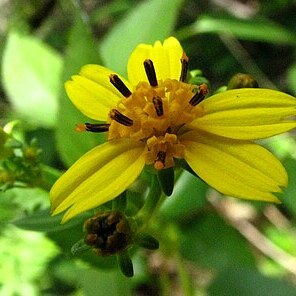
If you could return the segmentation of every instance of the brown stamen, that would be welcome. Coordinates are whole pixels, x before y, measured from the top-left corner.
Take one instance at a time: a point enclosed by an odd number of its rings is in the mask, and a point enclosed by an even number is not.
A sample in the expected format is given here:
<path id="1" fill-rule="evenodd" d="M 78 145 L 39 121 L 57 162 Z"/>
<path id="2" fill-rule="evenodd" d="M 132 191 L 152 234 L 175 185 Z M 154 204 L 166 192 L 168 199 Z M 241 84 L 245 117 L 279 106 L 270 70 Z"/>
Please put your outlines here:
<path id="1" fill-rule="evenodd" d="M 152 101 L 155 108 L 155 109 L 157 116 L 162 116 L 164 114 L 163 105 L 162 99 L 158 96 L 154 96 L 156 97 L 153 97 Z"/>
<path id="2" fill-rule="evenodd" d="M 158 170 L 163 169 L 165 167 L 165 163 L 166 153 L 165 151 L 159 151 L 157 154 L 157 158 L 155 162 L 154 163 L 154 167 Z"/>
<path id="3" fill-rule="evenodd" d="M 133 124 L 133 120 L 123 114 L 117 110 L 116 109 L 112 109 L 110 112 L 110 118 L 114 120 L 123 125 L 128 126 L 132 126 Z"/>
<path id="4" fill-rule="evenodd" d="M 193 106 L 195 106 L 204 100 L 205 96 L 207 95 L 208 91 L 207 85 L 203 83 L 203 84 L 200 85 L 197 91 L 191 99 L 190 98 L 189 104 Z"/>
<path id="5" fill-rule="evenodd" d="M 156 87 L 158 84 L 155 69 L 153 63 L 150 59 L 146 59 L 144 62 L 145 71 L 149 82 L 152 87 Z"/>
<path id="6" fill-rule="evenodd" d="M 188 63 L 189 59 L 186 54 L 187 53 L 183 52 L 181 60 L 182 66 L 180 78 L 179 80 L 182 82 L 186 81 L 188 68 Z"/>
<path id="7" fill-rule="evenodd" d="M 111 74 L 110 77 L 109 75 L 110 81 L 123 96 L 127 98 L 132 94 L 130 90 L 128 88 L 119 77 L 115 74 Z"/>
<path id="8" fill-rule="evenodd" d="M 97 124 L 86 123 L 82 124 L 77 124 L 75 130 L 79 132 L 87 131 L 92 132 L 107 132 L 109 129 L 110 124 Z"/>

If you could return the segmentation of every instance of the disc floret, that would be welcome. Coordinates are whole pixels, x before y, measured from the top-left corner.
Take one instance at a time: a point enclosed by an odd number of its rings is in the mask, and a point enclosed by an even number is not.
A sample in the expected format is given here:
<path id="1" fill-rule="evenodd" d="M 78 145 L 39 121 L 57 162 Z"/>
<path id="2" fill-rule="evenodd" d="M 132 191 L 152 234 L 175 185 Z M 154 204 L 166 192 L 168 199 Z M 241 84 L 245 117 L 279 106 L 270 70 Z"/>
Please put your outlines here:
<path id="1" fill-rule="evenodd" d="M 174 79 L 156 80 L 156 76 L 152 60 L 145 60 L 144 65 L 149 83 L 145 81 L 139 82 L 132 93 L 120 101 L 115 109 L 112 109 L 109 114 L 110 124 L 108 136 L 108 140 L 119 138 L 130 138 L 138 141 L 142 141 L 145 146 L 146 152 L 145 158 L 147 164 L 153 164 L 157 170 L 174 166 L 174 158 L 184 158 L 184 146 L 179 142 L 178 137 L 186 130 L 185 126 L 196 118 L 203 115 L 203 108 L 198 105 L 203 99 L 207 93 L 207 89 L 206 85 L 196 86 Z M 126 88 L 122 88 L 122 93 L 127 94 Z M 110 81 L 114 81 L 114 75 L 110 75 Z M 183 70 L 181 77 L 185 75 Z"/>

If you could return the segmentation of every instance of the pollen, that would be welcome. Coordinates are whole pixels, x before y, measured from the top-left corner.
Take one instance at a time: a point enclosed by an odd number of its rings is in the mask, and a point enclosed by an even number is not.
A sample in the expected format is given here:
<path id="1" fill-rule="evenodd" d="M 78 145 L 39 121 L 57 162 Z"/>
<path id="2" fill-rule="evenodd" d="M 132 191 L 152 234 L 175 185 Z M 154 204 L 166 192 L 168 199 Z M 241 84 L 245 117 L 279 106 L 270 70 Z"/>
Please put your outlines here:
<path id="1" fill-rule="evenodd" d="M 110 111 L 109 118 L 109 125 L 108 140 L 112 140 L 118 138 L 130 138 L 137 141 L 141 141 L 145 146 L 145 154 L 146 164 L 153 164 L 155 169 L 159 170 L 171 167 L 175 165 L 174 158 L 184 158 L 184 147 L 177 138 L 186 131 L 185 125 L 204 114 L 203 108 L 199 104 L 203 99 L 207 93 L 206 85 L 198 86 L 183 82 L 185 73 L 181 76 L 179 81 L 175 79 L 157 80 L 152 60 L 144 60 L 144 66 L 149 83 L 144 81 L 138 83 L 138 84 L 130 95 L 120 100 L 116 107 Z M 184 63 L 185 55 L 181 62 Z"/>

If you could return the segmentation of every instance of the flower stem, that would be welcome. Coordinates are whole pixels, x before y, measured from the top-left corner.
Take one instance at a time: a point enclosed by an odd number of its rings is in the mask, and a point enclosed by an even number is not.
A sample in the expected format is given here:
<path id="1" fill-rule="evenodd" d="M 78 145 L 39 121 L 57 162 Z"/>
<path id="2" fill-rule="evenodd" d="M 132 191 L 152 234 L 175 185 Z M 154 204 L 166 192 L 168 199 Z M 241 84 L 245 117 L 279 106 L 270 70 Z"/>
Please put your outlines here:
<path id="1" fill-rule="evenodd" d="M 135 219 L 137 223 L 139 228 L 144 226 L 150 219 L 160 199 L 162 192 L 157 176 L 158 175 L 153 175 L 152 178 L 150 190 L 146 199 L 146 201 L 144 205 L 135 217 Z"/>
<path id="2" fill-rule="evenodd" d="M 112 200 L 112 210 L 117 210 L 123 212 L 124 212 L 124 211 L 126 207 L 127 201 L 126 195 L 126 191 L 125 191 L 119 195 L 116 199 Z"/>
<path id="3" fill-rule="evenodd" d="M 163 296 L 167 296 L 171 295 L 171 285 L 168 273 L 164 270 L 162 270 L 159 275 L 159 282 L 161 294 L 159 294 Z"/>
<path id="4" fill-rule="evenodd" d="M 182 258 L 179 253 L 176 253 L 176 261 L 178 273 L 179 277 L 180 285 L 183 291 L 183 295 L 186 296 L 193 296 L 194 294 L 194 293 L 190 276 L 184 263 Z"/>

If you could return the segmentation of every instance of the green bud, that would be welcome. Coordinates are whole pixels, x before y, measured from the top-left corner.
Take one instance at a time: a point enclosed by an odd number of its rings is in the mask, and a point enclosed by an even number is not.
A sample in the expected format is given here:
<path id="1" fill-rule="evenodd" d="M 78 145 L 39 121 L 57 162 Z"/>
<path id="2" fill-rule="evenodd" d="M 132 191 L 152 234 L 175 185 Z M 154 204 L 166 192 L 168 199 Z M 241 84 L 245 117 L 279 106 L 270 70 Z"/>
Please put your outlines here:
<path id="1" fill-rule="evenodd" d="M 26 147 L 23 152 L 23 156 L 25 160 L 32 163 L 32 162 L 36 162 L 38 159 L 40 153 L 40 149 L 36 147 L 32 146 L 28 147 Z"/>
<path id="2" fill-rule="evenodd" d="M 0 170 L 0 191 L 4 191 L 3 192 L 14 187 L 15 180 L 15 176 L 9 170 L 6 166 L 6 162 L 2 162 L 2 167 Z"/>
<path id="3" fill-rule="evenodd" d="M 97 213 L 96 216 L 87 220 L 84 226 L 86 233 L 84 238 L 84 242 L 88 245 L 91 246 L 96 253 L 101 256 L 106 256 L 115 254 L 127 249 L 131 245 L 132 241 L 132 232 L 128 221 L 122 213 L 118 211 L 110 211 L 106 212 Z"/>
<path id="4" fill-rule="evenodd" d="M 140 233 L 141 234 L 137 234 L 137 235 L 135 238 L 135 243 L 139 245 L 141 247 L 152 250 L 155 250 L 159 248 L 159 243 L 157 239 L 156 239 L 152 236 L 148 234 Z"/>
<path id="5" fill-rule="evenodd" d="M 171 166 L 171 168 L 163 169 L 158 171 L 158 179 L 162 189 L 164 193 L 168 196 L 169 196 L 172 194 L 174 187 L 174 170 Z"/>
<path id="6" fill-rule="evenodd" d="M 206 84 L 209 88 L 210 83 L 209 83 L 208 79 L 201 75 L 203 74 L 201 70 L 197 69 L 193 69 L 195 70 L 190 71 L 190 77 L 188 82 L 191 84 L 197 85 Z"/>
<path id="7" fill-rule="evenodd" d="M 0 127 L 0 146 L 3 146 L 8 138 L 9 138 L 9 135 L 3 130 L 4 129 Z"/>
<path id="8" fill-rule="evenodd" d="M 215 94 L 223 92 L 227 90 L 229 88 L 226 86 L 222 86 L 218 88 L 215 92 Z"/>
<path id="9" fill-rule="evenodd" d="M 23 146 L 23 144 L 19 141 L 13 138 L 10 138 L 6 141 L 5 146 L 8 149 L 21 149 Z"/>
<path id="10" fill-rule="evenodd" d="M 196 77 L 190 78 L 189 83 L 192 84 L 197 85 L 206 84 L 208 87 L 210 84 L 207 78 L 200 76 Z"/>
<path id="11" fill-rule="evenodd" d="M 8 158 L 13 155 L 13 149 L 9 147 L 7 147 L 7 143 L 10 139 L 10 137 L 0 126 L 0 160 L 3 159 Z"/>
<path id="12" fill-rule="evenodd" d="M 189 72 L 191 77 L 195 77 L 200 76 L 204 73 L 201 72 L 203 71 L 199 69 L 194 69 Z"/>
<path id="13" fill-rule="evenodd" d="M 134 273 L 132 260 L 131 259 L 127 251 L 123 251 L 117 255 L 117 259 L 118 265 L 122 273 L 127 277 L 133 277 Z"/>
<path id="14" fill-rule="evenodd" d="M 228 89 L 232 89 L 247 88 L 257 88 L 259 87 L 257 81 L 250 75 L 241 73 L 237 73 L 231 78 L 228 84 Z"/>

